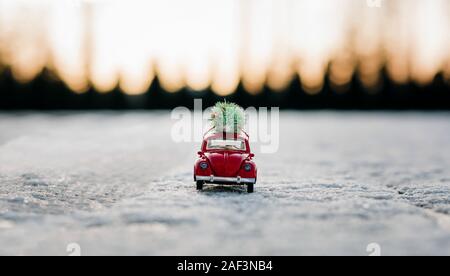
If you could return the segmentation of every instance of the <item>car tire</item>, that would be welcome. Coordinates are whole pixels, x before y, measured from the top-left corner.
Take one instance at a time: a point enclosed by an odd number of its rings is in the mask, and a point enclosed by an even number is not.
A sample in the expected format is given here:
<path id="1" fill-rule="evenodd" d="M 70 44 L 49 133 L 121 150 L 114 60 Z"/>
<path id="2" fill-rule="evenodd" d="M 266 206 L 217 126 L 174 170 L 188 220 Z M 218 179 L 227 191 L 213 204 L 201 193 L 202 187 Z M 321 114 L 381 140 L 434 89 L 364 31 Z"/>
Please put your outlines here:
<path id="1" fill-rule="evenodd" d="M 202 189 L 203 191 L 204 182 L 202 181 L 197 181 L 196 184 L 197 190 L 201 191 Z"/>
<path id="2" fill-rule="evenodd" d="M 247 192 L 249 193 L 253 193 L 254 191 L 254 184 L 248 184 L 247 187 Z"/>

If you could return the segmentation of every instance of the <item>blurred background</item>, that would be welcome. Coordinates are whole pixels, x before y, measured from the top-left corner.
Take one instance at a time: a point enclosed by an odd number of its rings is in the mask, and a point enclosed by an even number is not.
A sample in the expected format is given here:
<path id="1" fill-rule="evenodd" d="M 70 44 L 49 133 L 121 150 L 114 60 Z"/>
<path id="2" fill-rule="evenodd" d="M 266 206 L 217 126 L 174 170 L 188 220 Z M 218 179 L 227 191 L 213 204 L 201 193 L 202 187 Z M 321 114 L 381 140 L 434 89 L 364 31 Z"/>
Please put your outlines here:
<path id="1" fill-rule="evenodd" d="M 41 109 L 165 109 L 182 105 L 192 107 L 194 98 L 203 98 L 207 105 L 225 97 L 244 106 L 278 106 L 291 109 L 424 109 L 438 110 L 450 109 L 450 0 L 187 0 L 0 0 L 0 110 Z"/>
<path id="2" fill-rule="evenodd" d="M 450 255 L 450 0 L 0 0 L 0 255 L 67 255 L 67 245 L 79 244 L 83 255 L 192 255 L 196 256 L 259 255 L 368 255 L 367 244 L 378 243 L 383 255 Z M 202 192 L 196 192 L 192 170 L 200 144 L 194 141 L 201 133 L 201 113 L 170 112 L 171 107 L 193 107 L 195 98 L 202 98 L 204 109 L 225 98 L 244 106 L 282 107 L 283 111 L 269 113 L 261 109 L 258 118 L 249 117 L 252 148 L 258 168 L 257 192 L 249 196 L 242 187 L 209 186 Z M 262 147 L 272 145 L 279 150 L 268 154 Z M 176 138 L 182 136 L 187 142 L 177 143 Z"/>

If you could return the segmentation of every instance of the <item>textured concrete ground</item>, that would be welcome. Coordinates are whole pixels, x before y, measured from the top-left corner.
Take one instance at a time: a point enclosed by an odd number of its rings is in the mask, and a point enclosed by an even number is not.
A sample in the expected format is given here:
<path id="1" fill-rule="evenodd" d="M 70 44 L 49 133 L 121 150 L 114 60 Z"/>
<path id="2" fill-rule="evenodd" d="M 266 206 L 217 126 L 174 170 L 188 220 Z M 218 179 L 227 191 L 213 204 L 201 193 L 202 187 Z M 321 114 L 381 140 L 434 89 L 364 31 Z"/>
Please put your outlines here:
<path id="1" fill-rule="evenodd" d="M 261 176 L 255 193 L 248 196 L 242 188 L 208 187 L 204 192 L 197 192 L 192 181 L 192 168 L 198 144 L 174 144 L 170 138 L 171 121 L 168 113 L 108 113 L 0 114 L 0 255 L 67 255 L 66 248 L 69 243 L 79 243 L 83 255 L 105 254 L 110 255 L 236 255 L 368 255 L 366 248 L 369 243 L 379 243 L 382 255 L 450 255 L 450 113 L 282 113 L 281 118 L 281 145 L 278 153 L 272 155 L 256 154 Z"/>

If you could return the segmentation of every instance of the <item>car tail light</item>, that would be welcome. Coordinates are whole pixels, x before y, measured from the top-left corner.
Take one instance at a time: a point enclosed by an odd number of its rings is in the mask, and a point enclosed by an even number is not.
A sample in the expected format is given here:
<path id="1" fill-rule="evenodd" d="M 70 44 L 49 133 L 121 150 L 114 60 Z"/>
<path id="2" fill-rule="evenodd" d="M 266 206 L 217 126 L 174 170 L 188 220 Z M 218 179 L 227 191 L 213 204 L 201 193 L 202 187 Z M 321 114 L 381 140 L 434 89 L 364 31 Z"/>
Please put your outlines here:
<path id="1" fill-rule="evenodd" d="M 204 170 L 208 169 L 208 167 L 209 167 L 207 162 L 201 162 L 200 164 L 200 168 Z"/>

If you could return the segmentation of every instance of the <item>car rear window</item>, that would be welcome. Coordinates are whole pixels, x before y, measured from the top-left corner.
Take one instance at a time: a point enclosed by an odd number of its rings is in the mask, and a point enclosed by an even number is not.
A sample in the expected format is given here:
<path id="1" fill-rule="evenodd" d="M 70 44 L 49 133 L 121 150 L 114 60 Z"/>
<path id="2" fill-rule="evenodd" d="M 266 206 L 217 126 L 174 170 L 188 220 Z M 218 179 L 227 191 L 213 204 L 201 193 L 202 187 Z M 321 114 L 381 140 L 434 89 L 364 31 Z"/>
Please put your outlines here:
<path id="1" fill-rule="evenodd" d="M 214 139 L 209 139 L 207 145 L 207 150 L 227 150 L 244 151 L 246 150 L 246 146 L 244 141 L 242 140 L 234 140 Z"/>

